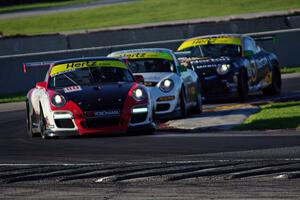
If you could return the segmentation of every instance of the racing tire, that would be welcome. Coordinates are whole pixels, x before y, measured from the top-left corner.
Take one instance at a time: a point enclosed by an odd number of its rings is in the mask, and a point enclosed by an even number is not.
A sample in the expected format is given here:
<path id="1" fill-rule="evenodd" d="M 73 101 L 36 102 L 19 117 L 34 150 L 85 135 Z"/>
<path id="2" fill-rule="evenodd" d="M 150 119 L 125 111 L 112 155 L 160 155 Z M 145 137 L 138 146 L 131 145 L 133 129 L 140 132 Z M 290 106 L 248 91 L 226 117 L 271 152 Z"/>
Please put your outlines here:
<path id="1" fill-rule="evenodd" d="M 183 88 L 180 94 L 180 100 L 179 104 L 180 108 L 180 116 L 181 118 L 185 118 L 187 116 L 188 112 L 186 105 L 185 94 L 184 96 Z"/>
<path id="2" fill-rule="evenodd" d="M 240 100 L 242 101 L 246 101 L 248 98 L 249 89 L 248 86 L 248 81 L 247 74 L 245 69 L 241 69 L 238 76 L 238 88 L 237 86 L 238 91 L 238 95 Z"/>
<path id="3" fill-rule="evenodd" d="M 281 74 L 279 69 L 278 68 L 274 68 L 272 71 L 272 83 L 266 88 L 262 90 L 263 94 L 266 95 L 276 95 L 280 94 L 281 90 Z"/>
<path id="4" fill-rule="evenodd" d="M 43 140 L 44 139 L 49 139 L 49 136 L 45 133 L 46 127 L 44 115 L 41 107 L 40 109 L 40 113 L 39 124 L 40 134 Z"/>
<path id="5" fill-rule="evenodd" d="M 202 113 L 203 109 L 201 108 L 203 107 L 202 98 L 200 86 L 198 85 L 197 97 L 195 98 L 197 98 L 196 101 L 196 105 L 195 109 L 196 113 Z"/>
<path id="6" fill-rule="evenodd" d="M 29 106 L 28 102 L 26 102 L 26 125 L 27 133 L 29 136 L 30 137 L 37 137 L 37 134 L 33 132 L 33 128 L 32 119 L 30 115 Z"/>
<path id="7" fill-rule="evenodd" d="M 143 131 L 143 134 L 147 135 L 151 135 L 154 134 L 155 130 L 155 128 L 151 129 L 148 129 Z"/>

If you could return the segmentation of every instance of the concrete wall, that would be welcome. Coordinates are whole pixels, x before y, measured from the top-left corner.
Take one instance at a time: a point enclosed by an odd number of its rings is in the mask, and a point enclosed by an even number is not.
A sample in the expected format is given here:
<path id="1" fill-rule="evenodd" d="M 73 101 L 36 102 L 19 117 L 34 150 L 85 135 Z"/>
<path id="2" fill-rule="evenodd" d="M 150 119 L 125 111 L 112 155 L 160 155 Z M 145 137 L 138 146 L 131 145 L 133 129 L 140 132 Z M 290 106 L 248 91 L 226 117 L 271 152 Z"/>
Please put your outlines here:
<path id="1" fill-rule="evenodd" d="M 42 81 L 47 69 L 45 68 L 31 68 L 25 75 L 22 71 L 22 63 L 41 61 L 51 61 L 78 57 L 101 56 L 105 56 L 111 52 L 124 49 L 155 47 L 163 47 L 175 50 L 184 39 L 179 39 L 177 40 L 169 40 L 157 42 L 138 43 L 134 44 L 109 46 L 105 47 L 87 48 L 74 50 L 58 51 L 47 52 L 8 56 L 0 56 L 0 65 L 1 69 L 0 78 L 0 94 L 7 94 L 27 91 L 34 86 L 37 81 Z M 300 59 L 300 29 L 294 29 L 296 30 L 280 31 L 249 34 L 253 36 L 273 36 L 276 40 L 267 40 L 258 43 L 266 50 L 276 53 L 278 56 L 282 66 L 293 66 L 300 65 L 299 57 Z"/>
<path id="2" fill-rule="evenodd" d="M 244 33 L 259 32 L 300 28 L 300 18 L 299 13 L 295 12 L 294 13 L 259 15 L 246 15 L 238 16 L 234 18 L 230 17 L 216 17 L 208 19 L 163 23 L 144 25 L 140 26 L 122 27 L 78 33 L 68 34 L 57 34 L 49 35 L 6 38 L 5 37 L 0 39 L 0 55 L 9 55 L 39 52 L 44 52 L 58 50 L 63 50 L 94 47 L 115 45 L 137 43 L 187 38 L 200 35 L 223 33 Z"/>

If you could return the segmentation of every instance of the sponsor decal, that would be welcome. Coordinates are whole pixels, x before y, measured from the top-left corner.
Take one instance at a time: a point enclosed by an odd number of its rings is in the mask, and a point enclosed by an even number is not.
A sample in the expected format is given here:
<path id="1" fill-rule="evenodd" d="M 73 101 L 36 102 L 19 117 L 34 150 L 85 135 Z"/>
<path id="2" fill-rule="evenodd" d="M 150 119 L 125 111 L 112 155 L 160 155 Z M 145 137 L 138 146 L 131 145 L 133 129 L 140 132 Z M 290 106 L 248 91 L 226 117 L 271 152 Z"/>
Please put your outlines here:
<path id="1" fill-rule="evenodd" d="M 208 68 L 215 68 L 219 66 L 221 66 L 221 64 L 210 64 L 208 65 L 200 65 L 196 66 L 197 69 Z"/>
<path id="2" fill-rule="evenodd" d="M 86 112 L 86 116 L 89 117 L 101 117 L 99 118 L 103 117 L 101 118 L 106 117 L 115 117 L 120 115 L 120 109 L 114 109 L 112 110 L 106 110 L 96 111 L 92 111 Z"/>
<path id="3" fill-rule="evenodd" d="M 81 91 L 83 89 L 79 86 L 69 86 L 71 87 L 66 87 L 63 89 L 65 93 L 69 93 L 79 91 Z"/>
<path id="4" fill-rule="evenodd" d="M 187 48 L 201 45 L 214 44 L 228 44 L 237 45 L 241 45 L 241 40 L 240 38 L 232 37 L 217 37 L 215 38 L 194 38 L 187 40 L 181 44 L 177 51 L 180 51 Z"/>
<path id="5" fill-rule="evenodd" d="M 59 74 L 68 72 L 73 71 L 77 69 L 79 69 L 91 67 L 116 67 L 126 69 L 128 69 L 127 65 L 121 61 L 115 60 L 96 60 L 94 61 L 84 61 L 76 62 L 66 63 L 55 65 L 52 68 L 50 74 L 50 76 L 54 76 Z"/>
<path id="6" fill-rule="evenodd" d="M 116 54 L 110 55 L 113 57 L 125 57 L 129 59 L 156 59 L 154 58 L 160 59 L 173 60 L 172 56 L 168 53 L 164 52 L 144 52 L 140 51 L 142 52 L 132 52 Z"/>

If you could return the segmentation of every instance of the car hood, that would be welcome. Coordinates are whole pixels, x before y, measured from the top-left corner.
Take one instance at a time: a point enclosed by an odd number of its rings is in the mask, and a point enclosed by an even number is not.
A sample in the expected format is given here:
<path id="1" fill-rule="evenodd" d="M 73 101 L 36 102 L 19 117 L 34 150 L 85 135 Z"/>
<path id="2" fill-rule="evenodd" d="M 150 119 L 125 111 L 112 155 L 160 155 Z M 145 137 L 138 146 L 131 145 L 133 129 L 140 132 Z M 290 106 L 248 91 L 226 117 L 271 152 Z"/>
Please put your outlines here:
<path id="1" fill-rule="evenodd" d="M 144 81 L 147 82 L 156 82 L 156 83 L 161 81 L 161 80 L 169 77 L 173 75 L 175 73 L 171 72 L 154 72 L 152 73 L 136 73 L 133 75 L 142 75 L 144 77 Z"/>
<path id="2" fill-rule="evenodd" d="M 237 59 L 238 58 L 222 57 L 217 58 L 205 57 L 190 57 L 192 58 L 188 58 L 188 61 L 194 64 L 199 65 L 217 64 L 227 64 L 231 63 Z"/>
<path id="3" fill-rule="evenodd" d="M 99 85 L 89 86 L 74 86 L 63 88 L 56 91 L 66 97 L 67 100 L 71 100 L 77 104 L 83 111 L 99 110 L 108 109 L 122 109 L 125 101 L 128 95 L 130 88 L 134 85 L 133 81 L 132 83 L 108 83 L 110 84 L 104 83 Z"/>

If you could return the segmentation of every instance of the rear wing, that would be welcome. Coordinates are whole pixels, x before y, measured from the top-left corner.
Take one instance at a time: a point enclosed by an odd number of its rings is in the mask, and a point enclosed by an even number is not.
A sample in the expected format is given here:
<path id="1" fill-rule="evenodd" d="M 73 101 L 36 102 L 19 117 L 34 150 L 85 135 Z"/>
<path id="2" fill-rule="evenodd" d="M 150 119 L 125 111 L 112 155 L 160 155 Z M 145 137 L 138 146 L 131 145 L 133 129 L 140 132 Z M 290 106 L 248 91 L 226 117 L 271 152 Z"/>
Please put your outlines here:
<path id="1" fill-rule="evenodd" d="M 27 68 L 36 67 L 50 67 L 53 62 L 54 64 L 54 61 L 42 61 L 40 62 L 35 62 L 23 63 L 22 65 L 23 73 L 26 73 L 27 72 Z"/>

